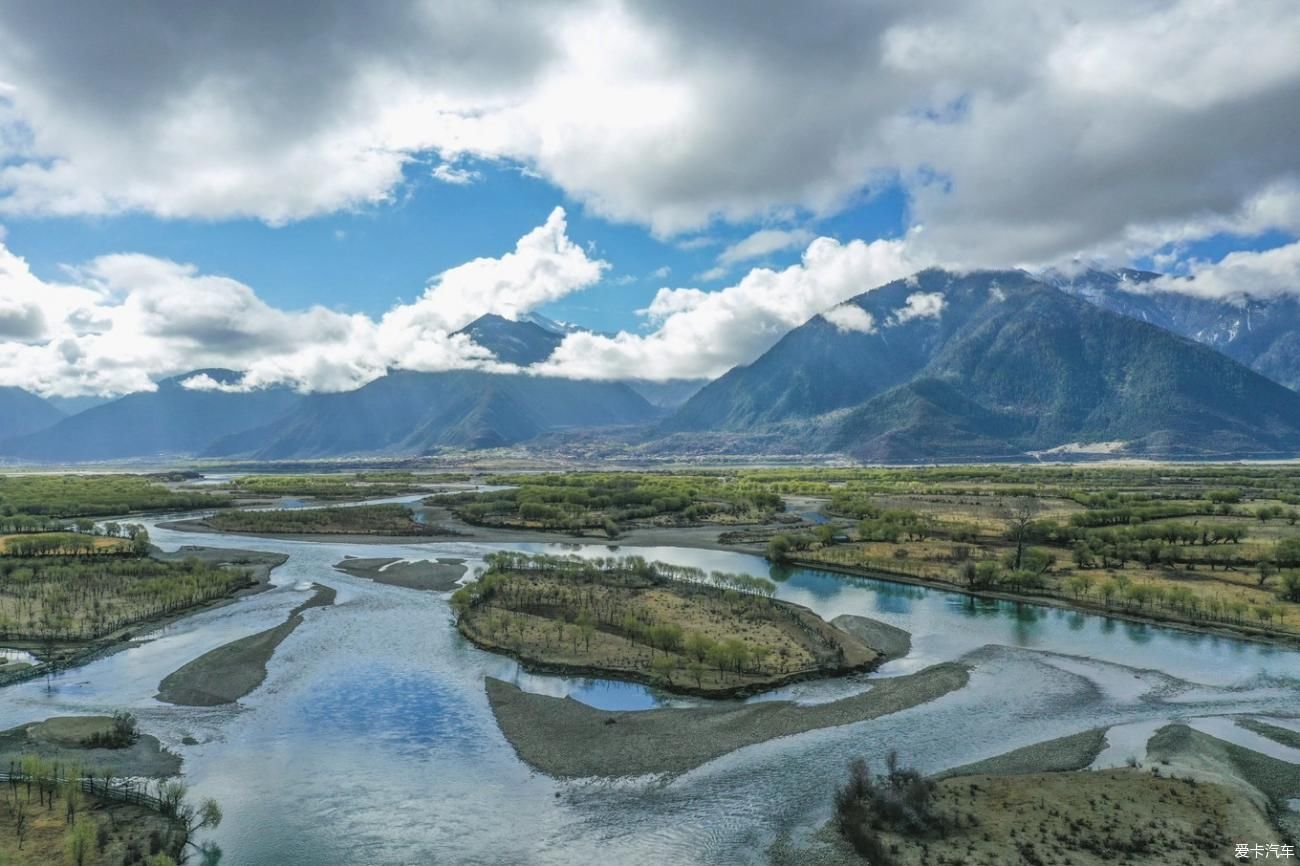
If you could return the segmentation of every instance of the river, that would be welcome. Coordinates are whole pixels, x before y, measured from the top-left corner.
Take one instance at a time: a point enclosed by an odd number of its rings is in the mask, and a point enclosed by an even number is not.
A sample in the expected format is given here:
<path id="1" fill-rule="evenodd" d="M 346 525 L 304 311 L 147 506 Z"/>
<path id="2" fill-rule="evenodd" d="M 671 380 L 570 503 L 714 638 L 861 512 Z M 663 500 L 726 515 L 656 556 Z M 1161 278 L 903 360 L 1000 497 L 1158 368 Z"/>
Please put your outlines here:
<path id="1" fill-rule="evenodd" d="M 1101 725 L 1122 725 L 1104 760 L 1118 763 L 1142 748 L 1148 731 L 1174 718 L 1247 744 L 1252 736 L 1224 717 L 1240 714 L 1300 715 L 1300 654 L 1267 645 L 1200 635 L 1033 605 L 977 600 L 944 591 L 802 569 L 775 572 L 758 556 L 708 550 L 561 545 L 437 543 L 384 546 L 312 543 L 168 531 L 150 523 L 151 538 L 166 550 L 189 544 L 269 550 L 290 555 L 272 576 L 276 589 L 183 619 L 140 645 L 63 674 L 52 683 L 29 682 L 0 690 L 0 729 L 55 715 L 132 710 L 146 730 L 183 756 L 185 777 L 197 796 L 215 796 L 226 811 L 223 825 L 207 838 L 223 847 L 223 866 L 443 863 L 760 863 L 777 833 L 812 830 L 829 815 L 831 788 L 851 756 L 880 760 L 891 749 L 926 772 L 992 756 L 1023 745 Z M 502 677 L 533 691 L 574 697 L 600 707 L 636 709 L 674 700 L 639 686 L 527 675 L 513 662 L 471 647 L 455 631 L 444 595 L 381 585 L 332 570 L 345 555 L 407 558 L 464 557 L 472 568 L 490 550 L 504 548 L 609 556 L 614 553 L 778 578 L 778 597 L 809 606 L 828 619 L 846 612 L 880 619 L 913 632 L 913 652 L 871 676 L 894 676 L 943 660 L 965 659 L 975 665 L 969 686 L 938 700 L 882 719 L 775 740 L 737 751 L 675 779 L 557 782 L 529 771 L 499 732 L 483 691 L 484 676 Z M 307 610 L 304 623 L 278 648 L 263 686 L 234 707 L 190 708 L 160 704 L 152 698 L 162 677 L 209 649 L 278 624 L 306 596 L 292 587 L 301 580 L 325 582 L 339 591 L 334 607 Z M 819 702 L 869 687 L 870 676 L 794 686 L 777 696 Z"/>

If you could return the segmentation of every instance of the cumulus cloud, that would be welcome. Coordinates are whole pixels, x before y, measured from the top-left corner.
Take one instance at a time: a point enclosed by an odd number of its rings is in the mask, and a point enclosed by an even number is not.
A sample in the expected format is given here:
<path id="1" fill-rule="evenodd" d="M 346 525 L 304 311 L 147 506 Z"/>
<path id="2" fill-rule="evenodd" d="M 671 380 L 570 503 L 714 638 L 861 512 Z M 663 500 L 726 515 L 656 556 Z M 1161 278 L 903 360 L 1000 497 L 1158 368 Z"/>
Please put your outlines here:
<path id="1" fill-rule="evenodd" d="M 67 283 L 46 282 L 33 275 L 25 261 L 0 244 L 0 381 L 49 395 L 114 394 L 153 389 L 158 378 L 204 367 L 227 367 L 245 372 L 237 386 L 195 377 L 187 387 L 247 389 L 285 383 L 301 390 L 334 391 L 352 389 L 383 375 L 391 367 L 429 371 L 458 368 L 511 369 L 457 330 L 488 311 L 512 318 L 596 282 L 607 265 L 590 257 L 567 237 L 564 211 L 556 209 L 545 223 L 522 237 L 513 250 L 497 258 L 480 258 L 435 275 L 419 299 L 395 306 L 378 319 L 315 307 L 287 312 L 265 303 L 249 286 L 228 277 L 199 273 L 194 266 L 137 254 L 107 254 L 70 271 Z"/>
<path id="2" fill-rule="evenodd" d="M 483 313 L 494 313 L 513 320 L 523 313 L 596 283 L 609 266 L 607 262 L 590 258 L 583 248 L 568 238 L 565 211 L 557 206 L 544 223 L 520 238 L 514 251 L 497 258 L 480 258 L 444 271 L 432 280 L 422 297 L 413 304 L 398 307 L 384 317 L 385 323 L 396 329 L 430 327 L 450 330 L 459 329 Z"/>
<path id="3" fill-rule="evenodd" d="M 822 314 L 825 319 L 834 325 L 839 331 L 844 332 L 874 333 L 876 329 L 874 318 L 871 314 L 855 304 L 850 303 L 834 307 Z"/>
<path id="4" fill-rule="evenodd" d="M 784 230 L 780 229 L 761 229 L 724 249 L 717 259 L 721 265 L 730 265 L 764 257 L 773 253 L 807 245 L 813 234 L 805 229 Z"/>
<path id="5" fill-rule="evenodd" d="M 940 292 L 919 292 L 911 294 L 906 298 L 904 306 L 895 310 L 891 314 L 889 324 L 894 325 L 900 325 L 915 319 L 930 318 L 938 319 L 947 303 L 944 294 Z"/>
<path id="6" fill-rule="evenodd" d="M 693 289 L 661 289 L 646 312 L 659 326 L 647 335 L 624 331 L 612 336 L 584 333 L 569 334 L 548 360 L 533 369 L 547 374 L 596 379 L 637 378 L 655 380 L 714 377 L 738 364 L 749 363 L 790 329 L 852 297 L 899 278 L 927 264 L 913 257 L 903 240 L 853 241 L 846 244 L 824 236 L 811 242 L 799 263 L 782 270 L 755 268 L 733 285 L 711 293 Z"/>
<path id="7" fill-rule="evenodd" d="M 0 39 L 23 48 L 0 55 L 0 208 L 11 213 L 98 214 L 131 210 L 200 218 L 251 216 L 275 222 L 390 200 L 412 163 L 438 156 L 445 180 L 459 177 L 458 159 L 510 160 L 550 181 L 603 217 L 646 224 L 662 236 L 701 231 L 713 221 L 830 213 L 886 185 L 900 183 L 908 193 L 917 244 L 948 264 L 993 265 L 1055 261 L 1081 252 L 1123 256 L 1232 225 L 1296 230 L 1299 157 L 1289 125 L 1300 109 L 1300 6 L 1289 0 L 1262 0 L 1247 7 L 1215 0 L 1067 2 L 989 2 L 765 4 L 577 0 L 561 4 L 441 4 L 396 0 L 375 7 L 328 0 L 305 15 L 291 4 L 169 4 L 157 0 L 127 6 L 15 3 L 0 9 Z"/>
<path id="8" fill-rule="evenodd" d="M 1187 276 L 1165 276 L 1150 282 L 1131 284 L 1131 289 L 1138 291 L 1169 291 L 1205 298 L 1240 303 L 1248 299 L 1266 300 L 1285 295 L 1300 295 L 1300 241 L 1263 251 L 1238 251 L 1230 253 L 1218 262 L 1191 262 Z"/>

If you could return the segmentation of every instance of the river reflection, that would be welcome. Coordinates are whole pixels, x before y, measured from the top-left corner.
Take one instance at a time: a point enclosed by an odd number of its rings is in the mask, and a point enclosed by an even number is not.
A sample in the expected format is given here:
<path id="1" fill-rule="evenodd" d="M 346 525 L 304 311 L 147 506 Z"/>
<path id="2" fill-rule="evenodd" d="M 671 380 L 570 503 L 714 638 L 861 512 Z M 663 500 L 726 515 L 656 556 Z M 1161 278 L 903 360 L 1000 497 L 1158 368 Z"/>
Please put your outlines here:
<path id="1" fill-rule="evenodd" d="M 1099 725 L 1157 726 L 1170 718 L 1212 720 L 1239 713 L 1300 714 L 1297 653 L 1268 646 L 1126 622 L 1055 608 L 974 598 L 916 586 L 803 569 L 773 569 L 761 558 L 733 552 L 578 545 L 445 543 L 360 546 L 201 535 L 151 528 L 153 540 L 169 549 L 191 543 L 279 551 L 291 557 L 273 576 L 277 589 L 181 620 L 138 646 L 55 678 L 0 690 L 0 728 L 53 715 L 131 708 L 148 731 L 185 757 L 185 774 L 197 795 L 218 797 L 227 817 L 212 839 L 225 848 L 225 866 L 423 863 L 763 863 L 763 852 L 779 832 L 816 825 L 828 815 L 831 785 L 851 755 L 877 758 L 894 748 L 928 772 Z M 640 709 L 680 701 L 635 684 L 529 675 L 511 660 L 479 651 L 455 633 L 445 595 L 384 586 L 331 569 L 344 556 L 420 558 L 460 557 L 473 569 L 487 552 L 504 547 L 597 556 L 633 554 L 696 567 L 773 576 L 781 598 L 808 606 L 824 617 L 853 614 L 877 618 L 913 633 L 912 653 L 885 666 L 879 675 L 901 675 L 943 660 L 965 659 L 975 666 L 969 686 L 930 704 L 871 721 L 763 743 L 726 756 L 677 779 L 558 783 L 529 771 L 501 735 L 484 696 L 485 675 L 513 681 L 526 689 L 612 709 Z M 307 610 L 304 624 L 278 648 L 264 685 L 235 707 L 187 708 L 158 704 L 152 697 L 162 676 L 209 649 L 277 624 L 303 597 L 291 589 L 300 579 L 324 582 L 339 590 L 335 607 Z M 870 686 L 870 676 L 792 686 L 781 695 L 803 701 L 827 701 Z M 1219 731 L 1231 722 L 1198 721 Z"/>

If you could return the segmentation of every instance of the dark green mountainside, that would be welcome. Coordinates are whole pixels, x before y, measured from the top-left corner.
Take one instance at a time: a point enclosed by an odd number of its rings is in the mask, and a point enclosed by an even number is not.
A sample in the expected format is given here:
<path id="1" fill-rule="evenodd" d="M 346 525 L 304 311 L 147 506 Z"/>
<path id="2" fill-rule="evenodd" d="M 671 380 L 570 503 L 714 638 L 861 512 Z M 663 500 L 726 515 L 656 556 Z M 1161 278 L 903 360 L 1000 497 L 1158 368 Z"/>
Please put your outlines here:
<path id="1" fill-rule="evenodd" d="M 867 293 L 849 302 L 873 317 L 871 332 L 838 328 L 832 321 L 863 321 L 829 312 L 794 330 L 755 363 L 735 369 L 699 393 L 659 429 L 664 435 L 683 430 L 779 433 L 813 453 L 838 452 L 873 461 L 1006 459 L 1065 446 L 1123 442 L 1121 454 L 1176 457 L 1285 456 L 1300 452 L 1300 395 L 1193 341 L 1071 297 L 1020 272 L 980 272 L 964 275 L 932 270 Z"/>
<path id="2" fill-rule="evenodd" d="M 1112 311 L 1153 324 L 1211 347 L 1293 390 L 1300 390 L 1300 298 L 1288 291 L 1279 291 L 1276 296 L 1262 299 L 1241 297 L 1223 299 L 1199 297 L 1173 291 L 1151 289 L 1161 275 L 1149 272 L 1124 269 L 1115 271 L 1091 270 L 1072 276 L 1049 272 L 1043 278 L 1070 294 Z M 1173 280 L 1165 283 L 1177 287 L 1179 280 Z"/>

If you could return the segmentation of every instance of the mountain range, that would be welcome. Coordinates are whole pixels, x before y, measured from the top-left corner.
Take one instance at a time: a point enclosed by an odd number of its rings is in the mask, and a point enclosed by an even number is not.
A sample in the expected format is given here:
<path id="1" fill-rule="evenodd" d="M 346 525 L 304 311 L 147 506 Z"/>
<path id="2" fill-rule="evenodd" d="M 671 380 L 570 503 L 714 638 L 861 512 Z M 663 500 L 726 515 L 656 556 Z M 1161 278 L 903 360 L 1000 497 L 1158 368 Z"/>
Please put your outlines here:
<path id="1" fill-rule="evenodd" d="M 1168 457 L 1280 456 L 1300 449 L 1300 395 L 1208 347 L 1155 326 L 1087 302 L 1020 271 L 982 272 L 960 275 L 932 269 L 863 294 L 791 331 L 753 364 L 735 368 L 697 394 L 658 428 L 665 435 L 689 431 L 768 432 L 808 444 L 810 451 L 840 453 L 871 461 L 1008 459 L 1040 451 L 1109 452 Z"/>
<path id="2" fill-rule="evenodd" d="M 38 462 L 76 462 L 194 455 L 218 437 L 241 430 L 282 414 L 302 398 L 287 388 L 271 388 L 244 393 L 190 388 L 181 383 L 203 374 L 220 384 L 237 383 L 240 374 L 225 370 L 200 370 L 160 381 L 155 391 L 130 394 L 62 419 L 44 429 L 0 441 L 0 455 Z"/>
<path id="3" fill-rule="evenodd" d="M 1205 298 L 1174 290 L 1178 285 L 1178 278 L 1161 280 L 1160 274 L 1123 268 L 1116 271 L 1089 270 L 1070 276 L 1048 271 L 1044 280 L 1075 296 L 1112 311 L 1147 322 L 1205 344 L 1292 389 L 1300 391 L 1300 299 L 1288 293 L 1264 300 L 1242 296 L 1226 299 Z"/>
<path id="4" fill-rule="evenodd" d="M 655 408 L 625 385 L 519 374 L 501 374 L 462 370 L 430 373 L 394 371 L 352 392 L 305 395 L 291 411 L 262 425 L 217 439 L 200 452 L 202 456 L 262 459 L 306 458 L 368 453 L 421 454 L 440 447 L 486 448 L 510 445 L 553 430 L 643 423 L 657 416 Z"/>
<path id="5" fill-rule="evenodd" d="M 1288 296 L 1274 301 L 1217 301 L 1166 290 L 1155 274 L 1139 271 L 1028 274 L 1019 270 L 955 273 L 934 269 L 865 292 L 793 329 L 756 360 L 709 382 L 584 381 L 517 373 L 394 371 L 354 391 L 302 395 L 280 388 L 235 392 L 239 374 L 220 370 L 197 371 L 160 382 L 155 392 L 132 394 L 67 417 L 40 398 L 14 389 L 0 389 L 0 456 L 46 462 L 189 456 L 259 459 L 291 459 L 373 454 L 423 454 L 443 448 L 478 449 L 533 442 L 538 449 L 605 442 L 615 453 L 670 454 L 738 453 L 837 454 L 880 462 L 1026 459 L 1037 456 L 1125 455 L 1176 458 L 1283 457 L 1300 453 L 1300 394 L 1286 386 L 1300 387 L 1300 306 Z M 507 363 L 525 368 L 548 357 L 573 328 L 535 315 L 514 320 L 487 314 L 459 332 Z M 183 384 L 200 372 L 227 388 L 199 390 Z"/>

